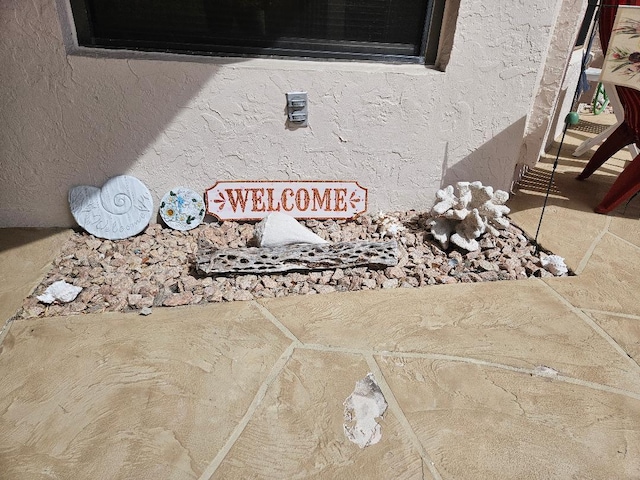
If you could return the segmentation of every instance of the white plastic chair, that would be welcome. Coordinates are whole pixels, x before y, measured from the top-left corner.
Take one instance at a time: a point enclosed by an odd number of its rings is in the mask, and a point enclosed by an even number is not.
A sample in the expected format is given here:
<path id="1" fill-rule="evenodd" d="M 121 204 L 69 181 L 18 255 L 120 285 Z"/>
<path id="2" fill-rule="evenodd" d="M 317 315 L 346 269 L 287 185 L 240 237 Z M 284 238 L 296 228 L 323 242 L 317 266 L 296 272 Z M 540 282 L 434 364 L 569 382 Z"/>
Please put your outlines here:
<path id="1" fill-rule="evenodd" d="M 617 93 L 615 86 L 611 84 L 603 84 L 608 96 L 615 115 L 617 122 L 596 136 L 586 140 L 579 145 L 573 153 L 573 156 L 578 157 L 593 147 L 601 144 L 624 120 L 624 111 Z M 601 68 L 594 68 L 590 67 L 585 70 L 588 82 L 598 82 L 601 72 Z M 631 154 L 633 159 L 640 154 L 640 151 L 635 144 L 629 144 L 628 148 Z"/>

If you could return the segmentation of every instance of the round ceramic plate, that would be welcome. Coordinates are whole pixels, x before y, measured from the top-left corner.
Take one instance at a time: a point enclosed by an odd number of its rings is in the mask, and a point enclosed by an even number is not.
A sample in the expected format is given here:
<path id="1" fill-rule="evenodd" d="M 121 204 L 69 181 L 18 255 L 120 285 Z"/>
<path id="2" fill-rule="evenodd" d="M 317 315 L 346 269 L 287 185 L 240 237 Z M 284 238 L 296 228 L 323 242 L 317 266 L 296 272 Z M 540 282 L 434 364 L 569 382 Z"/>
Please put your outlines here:
<path id="1" fill-rule="evenodd" d="M 205 215 L 205 209 L 204 202 L 201 196 L 193 190 L 183 187 L 177 187 L 164 195 L 161 202 L 159 212 L 166 225 L 174 229 L 183 231 L 193 229 L 201 223 Z"/>

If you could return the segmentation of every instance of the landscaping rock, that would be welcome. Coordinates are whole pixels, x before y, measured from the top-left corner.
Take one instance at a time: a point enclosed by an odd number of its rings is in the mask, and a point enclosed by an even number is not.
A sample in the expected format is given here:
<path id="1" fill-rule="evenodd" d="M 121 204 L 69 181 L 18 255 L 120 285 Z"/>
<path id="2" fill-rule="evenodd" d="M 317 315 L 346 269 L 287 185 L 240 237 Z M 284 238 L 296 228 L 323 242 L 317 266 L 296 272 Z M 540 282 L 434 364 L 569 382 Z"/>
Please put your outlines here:
<path id="1" fill-rule="evenodd" d="M 321 271 L 200 277 L 195 273 L 193 260 L 200 238 L 206 239 L 217 248 L 235 248 L 247 246 L 254 233 L 254 223 L 228 222 L 203 224 L 187 232 L 174 231 L 156 224 L 148 226 L 140 235 L 123 240 L 102 240 L 85 233 L 75 233 L 63 247 L 45 279 L 24 302 L 18 318 L 26 318 L 83 313 L 139 310 L 154 306 L 173 306 L 212 302 L 234 301 L 347 291 L 420 287 L 438 284 L 477 282 L 552 276 L 541 264 L 541 257 L 548 257 L 546 253 L 534 254 L 533 246 L 520 229 L 512 224 L 497 237 L 486 232 L 479 240 L 480 250 L 470 253 L 452 246 L 447 250 L 442 249 L 429 234 L 425 215 L 413 211 L 384 214 L 405 228 L 395 232 L 401 255 L 397 266 L 377 270 L 366 267 L 344 267 Z M 359 241 L 380 242 L 384 240 L 375 216 L 364 215 L 352 221 L 310 220 L 298 222 L 322 238 L 330 238 L 336 242 Z M 67 305 L 54 305 L 44 308 L 36 298 L 55 282 L 64 281 L 84 288 L 81 294 Z"/>

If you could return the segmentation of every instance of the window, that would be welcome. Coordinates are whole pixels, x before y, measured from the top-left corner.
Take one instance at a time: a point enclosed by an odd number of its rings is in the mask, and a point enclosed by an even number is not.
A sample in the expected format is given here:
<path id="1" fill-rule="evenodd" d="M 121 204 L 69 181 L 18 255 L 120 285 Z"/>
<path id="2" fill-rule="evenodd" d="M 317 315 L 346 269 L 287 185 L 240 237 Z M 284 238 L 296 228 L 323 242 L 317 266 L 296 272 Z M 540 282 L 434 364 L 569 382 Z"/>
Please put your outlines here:
<path id="1" fill-rule="evenodd" d="M 417 63 L 434 63 L 445 0 L 70 0 L 80 46 L 114 48 L 230 56 L 282 56 L 376 60 Z"/>

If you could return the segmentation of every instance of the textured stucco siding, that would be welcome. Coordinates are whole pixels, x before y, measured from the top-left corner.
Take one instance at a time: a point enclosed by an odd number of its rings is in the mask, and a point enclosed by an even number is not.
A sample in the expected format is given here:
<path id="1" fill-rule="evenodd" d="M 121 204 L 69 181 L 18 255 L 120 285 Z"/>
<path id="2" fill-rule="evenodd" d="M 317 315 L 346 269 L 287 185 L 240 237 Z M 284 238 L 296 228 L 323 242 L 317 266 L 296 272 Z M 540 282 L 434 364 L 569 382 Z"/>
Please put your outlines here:
<path id="1" fill-rule="evenodd" d="M 520 157 L 521 166 L 533 167 L 536 163 L 542 150 L 545 150 L 562 131 L 564 116 L 571 109 L 571 105 L 580 74 L 584 48 L 577 49 L 570 53 L 566 49 L 574 44 L 577 31 L 581 25 L 587 2 L 583 0 L 567 0 L 562 2 L 561 9 L 552 36 L 551 45 L 545 65 L 541 72 L 541 78 L 529 118 Z"/>
<path id="2" fill-rule="evenodd" d="M 56 0 L 9 0 L 0 2 L 0 202 L 0 226 L 73 226 L 67 202 L 67 190 L 76 184 L 100 185 L 111 176 L 127 173 L 136 176 L 149 187 L 156 203 L 169 188 L 181 185 L 202 191 L 219 180 L 250 179 L 354 179 L 369 190 L 370 210 L 428 209 L 439 186 L 458 180 L 479 180 L 498 188 L 508 189 L 522 148 L 527 119 L 537 94 L 561 0 L 530 2 L 461 0 L 453 45 L 446 73 L 415 65 L 258 59 L 219 60 L 208 58 L 161 59 L 119 54 L 121 58 L 70 54 L 65 50 L 64 27 Z M 297 90 L 309 92 L 309 128 L 285 129 L 285 92 Z"/>

